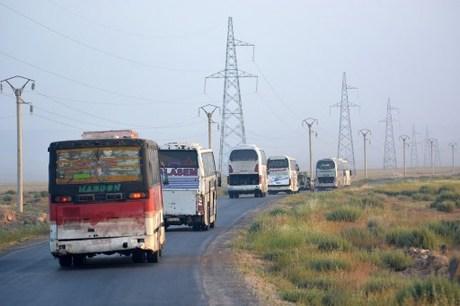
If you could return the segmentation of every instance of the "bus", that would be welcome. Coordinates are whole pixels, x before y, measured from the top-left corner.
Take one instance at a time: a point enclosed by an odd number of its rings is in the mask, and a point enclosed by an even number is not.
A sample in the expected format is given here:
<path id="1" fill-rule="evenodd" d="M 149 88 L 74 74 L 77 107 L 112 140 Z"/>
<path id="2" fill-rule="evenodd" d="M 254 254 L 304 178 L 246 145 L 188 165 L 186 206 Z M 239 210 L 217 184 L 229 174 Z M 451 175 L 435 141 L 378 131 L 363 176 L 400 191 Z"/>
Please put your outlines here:
<path id="1" fill-rule="evenodd" d="M 326 159 L 322 159 L 317 161 L 316 166 L 316 170 L 315 189 L 319 190 L 324 189 L 337 188 L 351 185 L 351 176 L 352 174 L 347 161 L 343 159 L 331 158 Z"/>
<path id="2" fill-rule="evenodd" d="M 161 147 L 159 153 L 162 180 L 163 184 L 163 193 L 165 208 L 164 218 L 166 227 L 173 225 L 185 225 L 190 226 L 195 230 L 207 230 L 214 227 L 217 219 L 217 194 L 218 180 L 213 151 L 210 149 L 206 149 L 197 144 L 168 143 Z"/>
<path id="3" fill-rule="evenodd" d="M 263 150 L 254 145 L 245 144 L 234 148 L 230 153 L 228 167 L 228 193 L 230 198 L 238 198 L 240 194 L 254 194 L 255 197 L 265 197 L 268 191 L 267 164 L 266 156 Z"/>
<path id="4" fill-rule="evenodd" d="M 165 242 L 165 232 L 163 220 L 163 205 L 157 144 L 150 140 L 127 138 L 96 139 L 73 140 L 54 142 L 49 145 L 49 200 L 50 238 L 49 242 L 51 254 L 58 259 L 61 267 L 78 266 L 84 264 L 86 258 L 101 254 L 110 255 L 116 253 L 132 257 L 133 262 L 158 262 Z"/>
<path id="5" fill-rule="evenodd" d="M 299 191 L 298 176 L 299 172 L 299 168 L 295 159 L 291 157 L 287 156 L 272 156 L 268 158 L 267 166 L 268 176 L 268 190 L 269 194 L 275 194 L 279 192 L 293 193 Z"/>

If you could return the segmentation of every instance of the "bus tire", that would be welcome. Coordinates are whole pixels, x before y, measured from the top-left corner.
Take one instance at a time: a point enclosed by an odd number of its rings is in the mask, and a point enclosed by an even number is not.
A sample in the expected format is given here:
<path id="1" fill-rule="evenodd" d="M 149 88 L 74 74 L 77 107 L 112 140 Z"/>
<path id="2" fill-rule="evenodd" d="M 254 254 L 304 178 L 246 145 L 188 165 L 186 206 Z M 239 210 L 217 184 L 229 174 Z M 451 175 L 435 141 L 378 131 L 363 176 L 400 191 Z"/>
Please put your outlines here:
<path id="1" fill-rule="evenodd" d="M 86 256 L 81 254 L 71 256 L 73 257 L 73 265 L 76 267 L 80 267 L 84 265 L 86 260 Z"/>
<path id="2" fill-rule="evenodd" d="M 60 256 L 58 257 L 59 263 L 60 266 L 64 268 L 70 267 L 72 263 L 72 259 L 71 255 L 63 255 L 65 256 Z"/>
<path id="3" fill-rule="evenodd" d="M 146 258 L 147 256 L 147 262 L 152 263 L 158 263 L 160 260 L 160 255 L 161 257 L 160 251 L 161 249 L 157 250 L 159 251 L 150 251 L 152 250 L 147 251 Z"/>
<path id="4" fill-rule="evenodd" d="M 145 252 L 139 249 L 137 249 L 132 252 L 132 258 L 133 262 L 137 263 L 141 263 L 145 262 L 145 258 L 146 256 Z"/>
<path id="5" fill-rule="evenodd" d="M 229 198 L 232 199 L 234 198 L 234 196 L 233 192 L 228 192 Z"/>

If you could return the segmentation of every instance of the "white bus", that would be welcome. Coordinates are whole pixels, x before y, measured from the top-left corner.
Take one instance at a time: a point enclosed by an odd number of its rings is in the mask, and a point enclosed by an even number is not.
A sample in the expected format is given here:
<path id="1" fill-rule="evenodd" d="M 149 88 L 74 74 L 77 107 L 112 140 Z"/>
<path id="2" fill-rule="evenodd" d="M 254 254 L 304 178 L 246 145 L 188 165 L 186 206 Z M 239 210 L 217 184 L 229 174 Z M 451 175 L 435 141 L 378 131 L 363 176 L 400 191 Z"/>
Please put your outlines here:
<path id="1" fill-rule="evenodd" d="M 298 178 L 299 170 L 296 160 L 294 158 L 287 156 L 272 156 L 268 158 L 267 166 L 268 176 L 268 190 L 269 194 L 275 194 L 279 192 L 285 192 L 289 193 L 298 192 L 299 190 Z"/>
<path id="2" fill-rule="evenodd" d="M 214 228 L 217 212 L 217 190 L 218 182 L 213 151 L 210 149 L 206 149 L 197 144 L 168 143 L 161 147 L 159 153 L 162 180 L 163 184 L 163 199 L 165 208 L 164 221 L 166 227 L 173 225 L 186 225 L 191 226 L 195 230 L 208 230 L 208 228 Z"/>
<path id="3" fill-rule="evenodd" d="M 228 193 L 230 198 L 238 198 L 240 194 L 253 194 L 257 197 L 265 197 L 268 190 L 267 169 L 267 162 L 265 152 L 255 145 L 249 145 L 245 144 L 234 148 L 230 153 L 228 167 Z"/>
<path id="4" fill-rule="evenodd" d="M 316 166 L 316 170 L 315 189 L 326 189 L 342 187 L 351 185 L 351 176 L 352 174 L 347 161 L 343 159 L 330 158 L 328 159 L 322 159 L 317 161 Z"/>

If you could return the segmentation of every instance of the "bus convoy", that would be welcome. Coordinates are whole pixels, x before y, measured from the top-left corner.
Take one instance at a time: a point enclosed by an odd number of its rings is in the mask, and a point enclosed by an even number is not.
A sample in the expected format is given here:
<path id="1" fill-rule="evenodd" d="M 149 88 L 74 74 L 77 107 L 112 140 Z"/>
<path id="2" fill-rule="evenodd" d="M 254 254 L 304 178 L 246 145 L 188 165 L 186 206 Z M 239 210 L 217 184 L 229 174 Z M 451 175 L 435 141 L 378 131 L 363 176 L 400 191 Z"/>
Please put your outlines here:
<path id="1" fill-rule="evenodd" d="M 49 146 L 49 210 L 50 232 L 49 243 L 51 254 L 58 260 L 61 267 L 79 266 L 85 263 L 86 259 L 101 254 L 110 255 L 115 253 L 131 257 L 134 262 L 159 262 L 166 241 L 165 232 L 169 226 L 184 225 L 196 230 L 206 231 L 217 223 L 217 195 L 221 182 L 220 174 L 216 169 L 213 151 L 196 144 L 179 143 L 175 142 L 159 146 L 153 141 L 139 138 L 137 132 L 130 130 L 105 131 L 83 132 L 82 139 L 53 142 Z M 316 178 L 314 183 L 306 172 L 301 172 L 295 159 L 286 155 L 266 157 L 265 152 L 255 145 L 244 145 L 236 146 L 229 154 L 227 184 L 228 197 L 234 199 L 246 194 L 262 197 L 282 192 L 290 194 L 305 190 L 323 190 L 351 185 L 351 172 L 345 160 L 332 158 L 319 160 L 316 165 Z"/>

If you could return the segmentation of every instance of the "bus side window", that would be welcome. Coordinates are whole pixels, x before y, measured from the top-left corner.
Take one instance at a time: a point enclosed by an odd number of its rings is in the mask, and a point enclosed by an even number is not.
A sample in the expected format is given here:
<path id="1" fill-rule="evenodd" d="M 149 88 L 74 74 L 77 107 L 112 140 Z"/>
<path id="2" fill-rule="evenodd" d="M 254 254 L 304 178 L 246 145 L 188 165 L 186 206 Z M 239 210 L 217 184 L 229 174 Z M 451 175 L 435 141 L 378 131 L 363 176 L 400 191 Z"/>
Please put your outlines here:
<path id="1" fill-rule="evenodd" d="M 160 184 L 159 165 L 158 150 L 149 149 L 150 155 L 151 170 L 152 184 L 155 185 Z"/>

